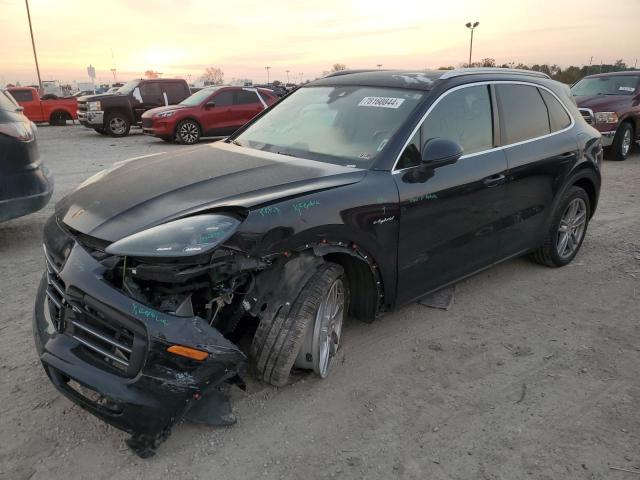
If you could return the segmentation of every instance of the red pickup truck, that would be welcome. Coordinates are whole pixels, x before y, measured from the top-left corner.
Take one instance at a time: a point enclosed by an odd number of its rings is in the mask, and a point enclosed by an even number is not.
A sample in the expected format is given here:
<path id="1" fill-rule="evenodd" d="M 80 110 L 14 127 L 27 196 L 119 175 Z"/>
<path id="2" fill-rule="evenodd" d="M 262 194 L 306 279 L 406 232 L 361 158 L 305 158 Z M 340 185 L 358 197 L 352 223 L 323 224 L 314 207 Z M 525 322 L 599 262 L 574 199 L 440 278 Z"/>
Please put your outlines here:
<path id="1" fill-rule="evenodd" d="M 23 114 L 30 120 L 34 122 L 47 122 L 52 125 L 65 125 L 68 120 L 73 120 L 77 119 L 77 100 L 74 98 L 60 98 L 42 99 L 37 89 L 32 87 L 13 87 L 6 89 L 24 110 Z"/>

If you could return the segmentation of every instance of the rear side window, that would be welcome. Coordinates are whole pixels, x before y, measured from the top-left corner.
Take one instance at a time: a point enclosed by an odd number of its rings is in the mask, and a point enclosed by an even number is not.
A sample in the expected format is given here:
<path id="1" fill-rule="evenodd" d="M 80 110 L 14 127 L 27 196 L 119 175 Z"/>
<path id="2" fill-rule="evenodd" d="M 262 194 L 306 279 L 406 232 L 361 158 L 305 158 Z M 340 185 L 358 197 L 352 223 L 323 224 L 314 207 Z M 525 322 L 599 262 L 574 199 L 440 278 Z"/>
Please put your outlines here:
<path id="1" fill-rule="evenodd" d="M 480 85 L 460 89 L 447 94 L 440 100 L 429 114 L 422 125 L 421 140 L 423 144 L 433 138 L 442 138 L 454 141 L 461 145 L 465 154 L 470 154 L 493 148 L 493 129 L 491 103 L 489 91 L 487 85 Z"/>
<path id="2" fill-rule="evenodd" d="M 555 132 L 563 129 L 567 127 L 571 124 L 571 119 L 565 109 L 553 95 L 547 91 L 539 88 L 539 90 L 543 98 L 548 110 L 551 132 Z"/>
<path id="3" fill-rule="evenodd" d="M 162 90 L 159 83 L 155 82 L 145 83 L 140 86 L 140 93 L 142 97 L 144 103 L 155 103 L 164 104 L 164 98 L 163 100 Z"/>
<path id="4" fill-rule="evenodd" d="M 186 98 L 189 94 L 185 88 L 184 84 L 180 83 L 164 83 L 163 87 L 168 99 L 169 104 L 176 104 L 180 102 Z"/>
<path id="5" fill-rule="evenodd" d="M 248 104 L 259 103 L 259 100 L 255 92 L 251 91 L 243 90 L 238 90 L 236 93 L 236 104 L 240 105 L 244 104 Z"/>
<path id="6" fill-rule="evenodd" d="M 17 102 L 24 102 L 33 101 L 33 92 L 30 90 L 12 90 L 10 93 Z"/>
<path id="7" fill-rule="evenodd" d="M 498 99 L 500 115 L 502 144 L 507 145 L 539 137 L 550 133 L 549 117 L 546 106 L 539 90 L 534 86 L 515 84 L 497 84 L 496 89 Z"/>
<path id="8" fill-rule="evenodd" d="M 234 101 L 234 92 L 231 90 L 227 90 L 220 92 L 211 99 L 215 104 L 217 106 L 228 106 L 233 105 Z"/>

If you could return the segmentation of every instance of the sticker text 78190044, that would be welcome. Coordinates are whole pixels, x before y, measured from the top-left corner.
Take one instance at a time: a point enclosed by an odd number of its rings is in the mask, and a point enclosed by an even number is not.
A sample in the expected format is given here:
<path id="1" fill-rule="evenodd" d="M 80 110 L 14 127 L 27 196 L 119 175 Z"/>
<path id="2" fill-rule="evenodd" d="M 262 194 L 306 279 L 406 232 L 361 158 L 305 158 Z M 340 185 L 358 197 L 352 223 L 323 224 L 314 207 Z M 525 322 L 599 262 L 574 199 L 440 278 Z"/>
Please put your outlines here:
<path id="1" fill-rule="evenodd" d="M 401 98 L 389 97 L 364 97 L 358 104 L 358 106 L 363 107 L 370 107 L 389 108 L 396 109 L 400 107 L 405 100 Z"/>

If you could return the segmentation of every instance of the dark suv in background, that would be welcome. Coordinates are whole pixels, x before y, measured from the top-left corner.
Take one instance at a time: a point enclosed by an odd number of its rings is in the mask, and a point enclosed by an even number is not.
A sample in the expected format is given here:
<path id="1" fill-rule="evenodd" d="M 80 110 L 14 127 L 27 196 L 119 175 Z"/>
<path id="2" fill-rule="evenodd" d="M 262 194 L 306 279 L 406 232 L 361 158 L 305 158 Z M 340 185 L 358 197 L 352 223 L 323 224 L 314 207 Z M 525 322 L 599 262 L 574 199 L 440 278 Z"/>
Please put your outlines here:
<path id="1" fill-rule="evenodd" d="M 92 128 L 99 133 L 116 137 L 122 137 L 128 135 L 132 124 L 141 124 L 142 113 L 150 109 L 162 106 L 178 104 L 191 95 L 187 82 L 182 79 L 156 79 L 146 80 L 141 79 L 130 81 L 118 89 L 115 93 L 87 96 L 78 98 L 78 118 L 81 124 L 88 128 Z"/>
<path id="2" fill-rule="evenodd" d="M 583 78 L 572 87 L 571 91 L 582 115 L 589 124 L 594 126 L 602 135 L 602 142 L 609 152 L 609 156 L 618 160 L 624 160 L 628 157 L 632 144 L 640 139 L 640 71 L 627 71 L 594 75 Z"/>

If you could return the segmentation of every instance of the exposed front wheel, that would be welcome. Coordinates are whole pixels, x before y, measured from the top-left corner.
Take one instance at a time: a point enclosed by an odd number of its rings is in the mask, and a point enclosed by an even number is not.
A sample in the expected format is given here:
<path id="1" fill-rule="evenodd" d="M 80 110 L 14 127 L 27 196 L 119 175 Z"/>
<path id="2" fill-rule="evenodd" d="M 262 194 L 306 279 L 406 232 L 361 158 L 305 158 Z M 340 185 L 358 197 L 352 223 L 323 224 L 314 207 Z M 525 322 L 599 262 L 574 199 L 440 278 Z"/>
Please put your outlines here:
<path id="1" fill-rule="evenodd" d="M 191 145 L 197 143 L 200 137 L 200 127 L 195 121 L 191 120 L 184 120 L 180 122 L 176 128 L 176 138 L 178 142 L 184 145 Z"/>
<path id="2" fill-rule="evenodd" d="M 265 381 L 276 386 L 286 385 L 292 366 L 312 370 L 323 379 L 327 376 L 340 346 L 343 322 L 346 314 L 348 293 L 343 268 L 339 265 L 331 263 L 323 264 L 301 290 L 297 298 L 293 299 L 291 308 L 287 314 L 278 313 L 274 319 L 263 319 L 254 337 L 252 345 L 252 353 L 259 376 Z"/>
<path id="3" fill-rule="evenodd" d="M 633 143 L 633 128 L 631 124 L 627 123 L 622 123 L 616 132 L 611 148 L 611 154 L 614 160 L 625 160 L 628 158 L 632 143 Z"/>
<path id="4" fill-rule="evenodd" d="M 553 267 L 560 267 L 569 264 L 577 254 L 585 237 L 590 217 L 590 205 L 588 195 L 582 188 L 573 186 L 566 192 L 553 213 L 550 229 L 542 246 L 532 254 L 533 259 L 538 263 Z"/>
<path id="5" fill-rule="evenodd" d="M 112 113 L 107 116 L 105 123 L 105 130 L 110 136 L 115 137 L 123 137 L 129 134 L 130 128 L 130 123 L 128 119 L 123 114 L 119 113 Z"/>

